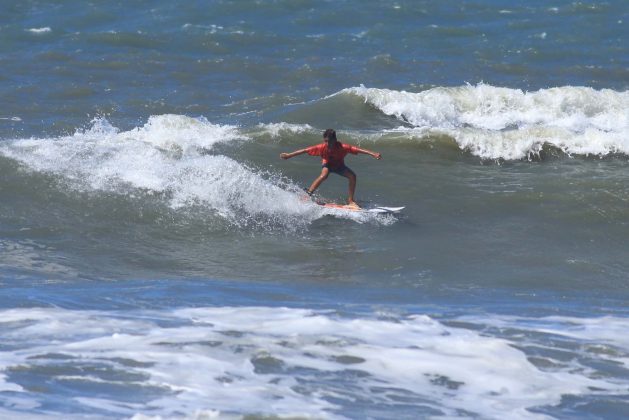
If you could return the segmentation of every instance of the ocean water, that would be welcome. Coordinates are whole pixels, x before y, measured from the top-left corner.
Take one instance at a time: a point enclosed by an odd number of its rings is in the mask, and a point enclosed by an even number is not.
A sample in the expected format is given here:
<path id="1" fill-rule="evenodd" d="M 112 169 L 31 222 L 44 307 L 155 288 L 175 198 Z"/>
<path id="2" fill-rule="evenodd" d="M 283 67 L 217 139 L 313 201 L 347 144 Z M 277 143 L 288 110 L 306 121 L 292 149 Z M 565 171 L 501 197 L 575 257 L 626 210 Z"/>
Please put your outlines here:
<path id="1" fill-rule="evenodd" d="M 85 418 L 155 419 L 260 418 L 374 419 L 463 418 L 496 419 L 617 419 L 629 417 L 629 7 L 625 1 L 311 1 L 307 0 L 213 1 L 6 1 L 0 12 L 0 418 L 20 419 Z M 320 160 L 306 155 L 283 161 L 278 155 L 321 142 L 322 131 L 334 127 L 340 140 L 382 153 L 382 161 L 362 154 L 345 159 L 358 176 L 357 201 L 364 206 L 406 206 L 398 215 L 378 215 L 326 209 L 304 199 L 304 190 L 320 172 Z M 344 202 L 348 181 L 332 174 L 317 192 L 320 200 Z"/>

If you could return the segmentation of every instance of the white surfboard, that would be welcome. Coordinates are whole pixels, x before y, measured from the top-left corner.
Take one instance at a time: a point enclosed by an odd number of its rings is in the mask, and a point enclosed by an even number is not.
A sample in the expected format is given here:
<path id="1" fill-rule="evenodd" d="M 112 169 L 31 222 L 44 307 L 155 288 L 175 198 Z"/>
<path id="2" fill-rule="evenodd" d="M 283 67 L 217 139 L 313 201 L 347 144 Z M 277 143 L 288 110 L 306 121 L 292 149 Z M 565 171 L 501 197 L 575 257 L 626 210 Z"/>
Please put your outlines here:
<path id="1" fill-rule="evenodd" d="M 358 212 L 378 213 L 382 214 L 389 213 L 398 213 L 402 211 L 405 207 L 394 207 L 376 206 L 361 208 L 348 205 L 344 204 L 328 203 L 316 203 L 324 207 L 329 208 L 347 211 Z"/>

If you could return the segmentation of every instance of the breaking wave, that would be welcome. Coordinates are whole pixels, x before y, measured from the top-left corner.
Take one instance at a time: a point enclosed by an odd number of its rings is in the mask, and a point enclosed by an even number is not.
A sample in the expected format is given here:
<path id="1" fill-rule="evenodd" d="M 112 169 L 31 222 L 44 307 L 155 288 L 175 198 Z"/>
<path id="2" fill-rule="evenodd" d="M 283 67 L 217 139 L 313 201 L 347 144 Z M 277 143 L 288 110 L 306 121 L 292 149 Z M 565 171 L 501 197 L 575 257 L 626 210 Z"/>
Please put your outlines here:
<path id="1" fill-rule="evenodd" d="M 177 210 L 198 206 L 208 209 L 232 225 L 240 227 L 252 226 L 292 228 L 302 227 L 327 214 L 348 218 L 361 222 L 378 219 L 371 215 L 347 214 L 331 211 L 304 200 L 300 192 L 301 188 L 280 174 L 244 163 L 216 151 L 216 145 L 237 145 L 252 139 L 234 126 L 213 124 L 203 118 L 195 118 L 179 115 L 151 116 L 145 125 L 128 131 L 120 131 L 103 118 L 94 120 L 91 127 L 66 137 L 21 139 L 0 142 L 0 155 L 19 161 L 27 170 L 55 175 L 64 186 L 81 191 L 103 191 L 121 194 L 133 194 L 138 191 L 163 197 L 170 208 Z M 296 129 L 290 126 L 269 126 L 270 132 Z"/>
<path id="2" fill-rule="evenodd" d="M 566 86 L 529 92 L 480 84 L 457 87 L 439 87 L 416 93 L 363 87 L 349 88 L 335 94 L 357 96 L 386 115 L 399 119 L 405 125 L 394 130 L 414 136 L 446 135 L 455 139 L 459 147 L 482 158 L 510 160 L 535 157 L 545 145 L 558 148 L 567 154 L 603 156 L 613 154 L 629 154 L 629 92 L 618 92 L 610 89 L 596 90 L 591 88 Z"/>

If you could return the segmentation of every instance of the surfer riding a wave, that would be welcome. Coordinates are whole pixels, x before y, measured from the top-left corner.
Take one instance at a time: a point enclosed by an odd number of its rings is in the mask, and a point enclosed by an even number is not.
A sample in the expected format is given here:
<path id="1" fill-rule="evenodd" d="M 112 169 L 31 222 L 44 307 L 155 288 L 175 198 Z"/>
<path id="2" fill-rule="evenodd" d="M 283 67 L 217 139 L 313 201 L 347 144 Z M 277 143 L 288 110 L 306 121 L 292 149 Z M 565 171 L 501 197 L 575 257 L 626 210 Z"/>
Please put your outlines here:
<path id="1" fill-rule="evenodd" d="M 381 159 L 381 154 L 364 149 L 351 145 L 342 143 L 337 140 L 335 130 L 331 129 L 327 129 L 323 134 L 324 142 L 307 148 L 298 150 L 291 153 L 280 153 L 281 159 L 288 159 L 306 153 L 312 156 L 321 156 L 322 160 L 322 170 L 320 174 L 306 191 L 311 196 L 321 184 L 322 182 L 326 180 L 330 172 L 346 177 L 349 181 L 349 188 L 348 205 L 357 208 L 359 207 L 354 200 L 354 194 L 356 186 L 356 174 L 348 167 L 344 164 L 344 157 L 348 154 L 367 154 L 377 159 Z"/>

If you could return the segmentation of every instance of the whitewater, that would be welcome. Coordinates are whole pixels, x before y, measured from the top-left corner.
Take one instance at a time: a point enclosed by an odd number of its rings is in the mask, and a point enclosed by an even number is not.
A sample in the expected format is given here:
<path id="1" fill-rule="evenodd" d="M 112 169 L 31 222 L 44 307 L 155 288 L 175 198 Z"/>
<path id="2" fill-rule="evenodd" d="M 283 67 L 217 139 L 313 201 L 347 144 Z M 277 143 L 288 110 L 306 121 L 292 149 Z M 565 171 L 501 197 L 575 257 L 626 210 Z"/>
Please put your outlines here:
<path id="1" fill-rule="evenodd" d="M 629 150 L 629 113 L 629 93 L 570 86 L 529 92 L 480 84 L 455 88 L 435 88 L 418 93 L 361 87 L 346 89 L 337 94 L 355 95 L 387 115 L 391 115 L 409 124 L 411 128 L 400 127 L 398 131 L 419 137 L 444 135 L 454 138 L 459 147 L 482 158 L 512 160 L 537 156 L 545 145 L 554 147 L 567 154 L 590 155 L 627 154 Z"/>

